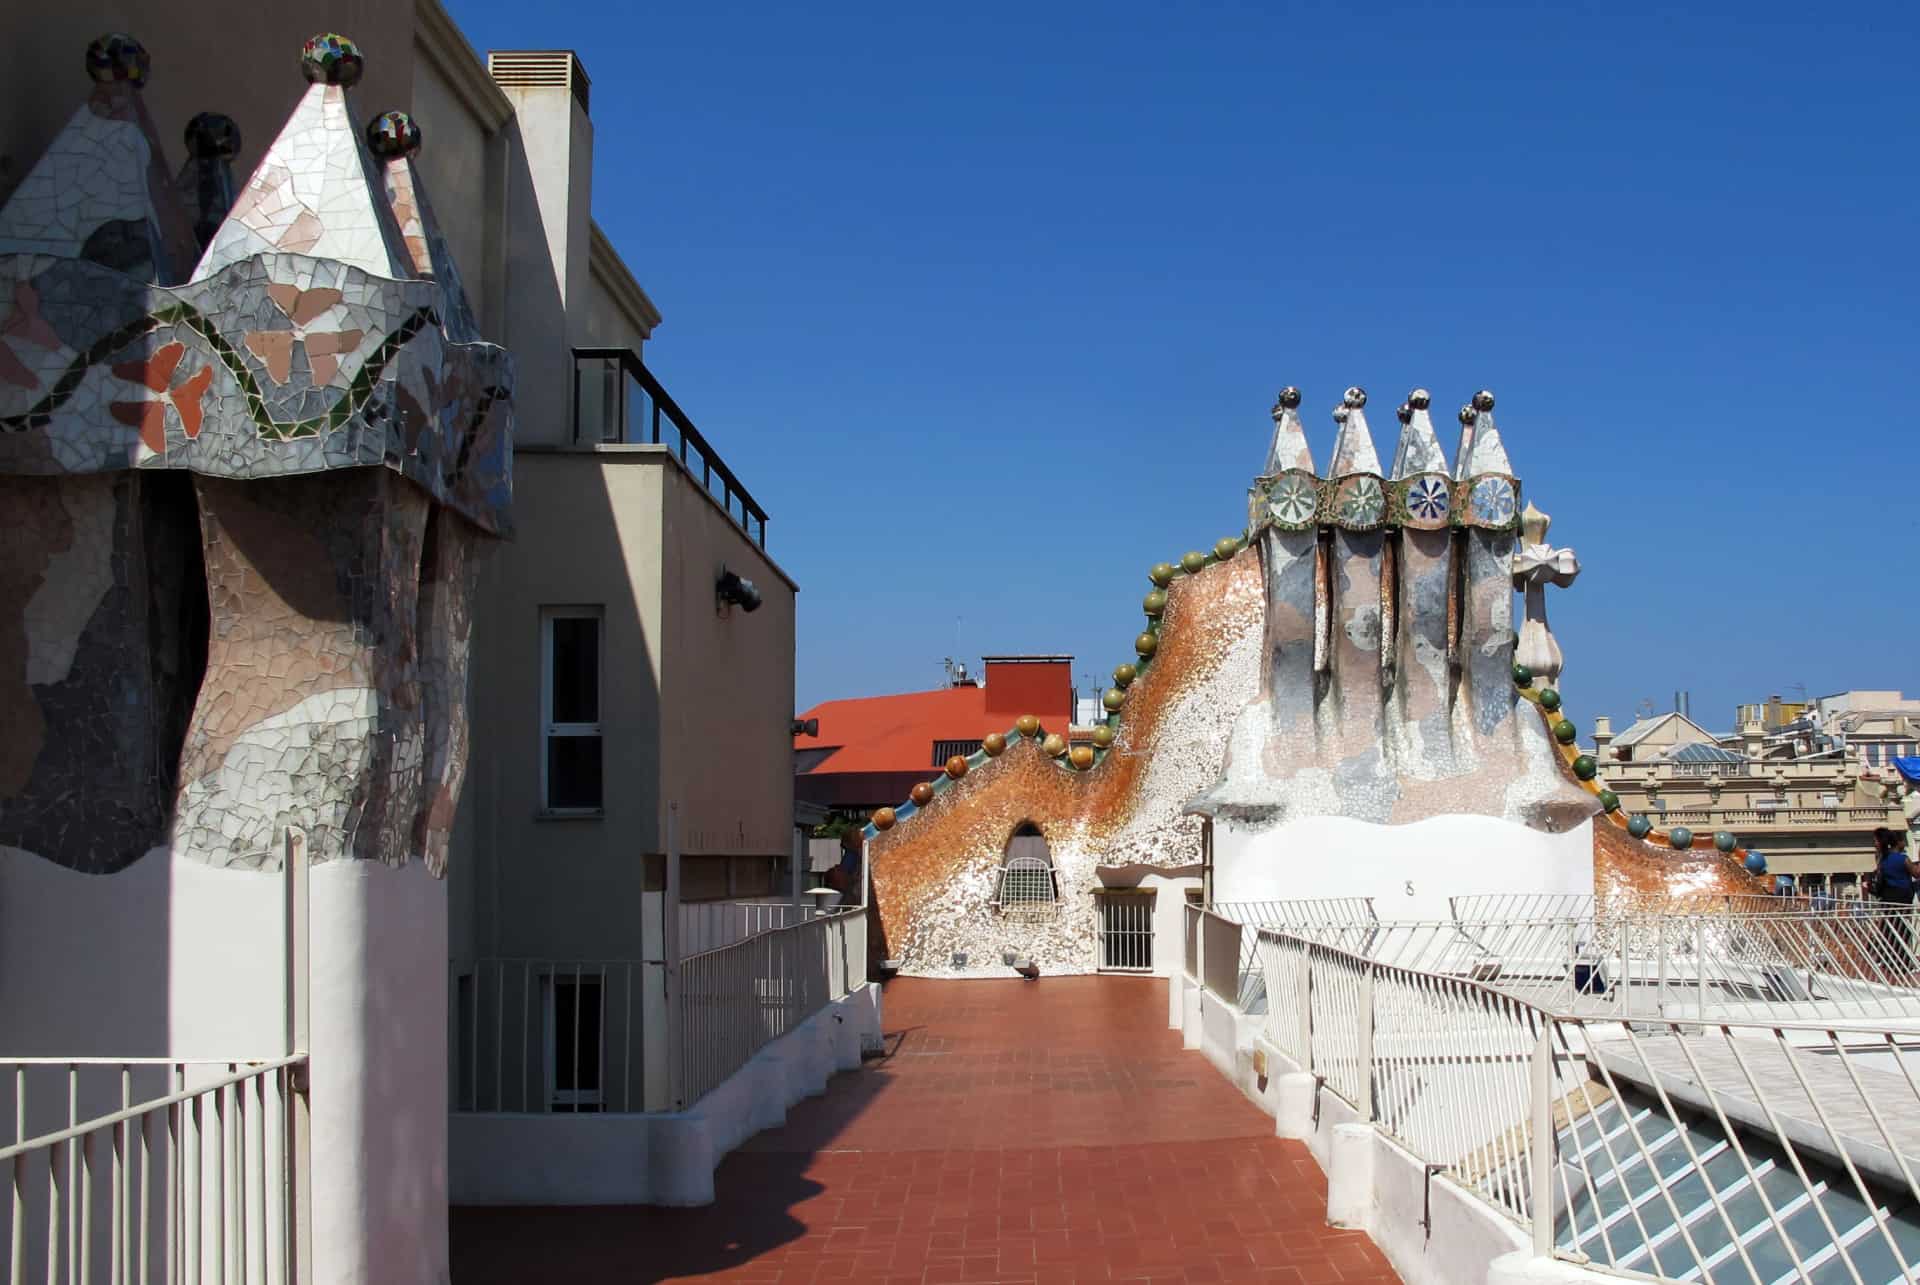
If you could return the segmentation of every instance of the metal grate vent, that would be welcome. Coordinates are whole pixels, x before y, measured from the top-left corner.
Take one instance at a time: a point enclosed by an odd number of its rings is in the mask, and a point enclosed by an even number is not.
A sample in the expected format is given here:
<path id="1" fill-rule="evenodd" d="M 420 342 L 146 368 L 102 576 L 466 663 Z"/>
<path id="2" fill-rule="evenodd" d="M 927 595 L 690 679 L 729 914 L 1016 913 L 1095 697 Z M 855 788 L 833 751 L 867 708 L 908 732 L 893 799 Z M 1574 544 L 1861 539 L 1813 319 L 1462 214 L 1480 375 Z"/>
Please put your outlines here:
<path id="1" fill-rule="evenodd" d="M 589 79 L 579 59 L 572 51 L 491 51 L 488 55 L 488 72 L 497 83 L 505 88 L 569 88 L 585 112 L 589 109 Z"/>

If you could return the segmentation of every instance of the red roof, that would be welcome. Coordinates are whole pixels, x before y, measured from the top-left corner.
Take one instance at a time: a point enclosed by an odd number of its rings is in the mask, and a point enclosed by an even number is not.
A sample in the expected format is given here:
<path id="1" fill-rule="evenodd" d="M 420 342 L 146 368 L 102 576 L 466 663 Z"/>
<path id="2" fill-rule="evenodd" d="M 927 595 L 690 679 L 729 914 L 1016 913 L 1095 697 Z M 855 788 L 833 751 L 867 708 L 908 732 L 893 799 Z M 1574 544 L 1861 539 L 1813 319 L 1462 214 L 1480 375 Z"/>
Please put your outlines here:
<path id="1" fill-rule="evenodd" d="M 1066 731 L 1071 717 L 1071 688 L 1062 681 L 1056 707 L 1045 709 L 1043 701 L 1010 714 L 997 707 L 989 710 L 989 688 L 970 685 L 894 695 L 827 701 L 799 715 L 803 719 L 819 718 L 818 736 L 795 736 L 795 751 L 833 750 L 805 774 L 816 775 L 868 772 L 913 772 L 925 776 L 933 774 L 933 742 L 943 740 L 979 740 L 990 732 L 1007 731 L 1019 713 L 1035 713 L 1050 730 Z"/>

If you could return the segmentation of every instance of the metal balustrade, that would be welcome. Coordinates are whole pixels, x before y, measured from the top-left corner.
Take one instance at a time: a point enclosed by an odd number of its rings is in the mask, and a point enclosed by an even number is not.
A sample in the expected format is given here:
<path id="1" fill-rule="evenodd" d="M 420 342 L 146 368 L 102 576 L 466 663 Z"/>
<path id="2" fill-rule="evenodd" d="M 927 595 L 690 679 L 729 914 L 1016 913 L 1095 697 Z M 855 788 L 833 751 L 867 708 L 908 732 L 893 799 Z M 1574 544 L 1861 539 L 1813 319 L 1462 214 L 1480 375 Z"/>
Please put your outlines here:
<path id="1" fill-rule="evenodd" d="M 676 1106 L 690 1107 L 746 1064 L 757 1052 L 866 980 L 865 908 L 859 907 L 764 932 L 735 944 L 687 957 L 680 965 L 678 1002 L 680 1027 L 679 1080 L 676 1089 Z"/>
<path id="2" fill-rule="evenodd" d="M 452 1111 L 468 1113 L 621 1113 L 647 1110 L 646 1053 L 648 963 L 635 959 L 572 960 L 523 957 L 483 957 L 453 961 L 449 991 L 454 1015 L 449 1025 L 453 1072 L 450 1094 Z"/>
<path id="3" fill-rule="evenodd" d="M 813 914 L 815 907 L 783 901 L 757 901 L 753 902 L 683 902 L 680 908 L 680 952 L 683 957 L 730 945 L 762 932 L 787 926 Z"/>
<path id="4" fill-rule="evenodd" d="M 1529 1230 L 1536 1254 L 1569 1257 L 1621 1275 L 1773 1285 L 1792 1280 L 1874 1283 L 1920 1279 L 1920 1037 L 1889 1026 L 1572 1013 L 1517 996 L 1487 979 L 1390 963 L 1292 930 L 1260 929 L 1256 948 L 1268 1002 L 1263 1033 L 1271 1043 L 1400 1144 Z M 1770 940 L 1766 917 L 1720 916 L 1747 940 Z"/>
<path id="5" fill-rule="evenodd" d="M 250 1285 L 300 1280 L 305 1233 L 303 1228 L 306 1054 L 255 1062 L 11 1058 L 0 1062 L 14 1126 L 12 1144 L 0 1147 L 0 1165 L 10 1176 L 8 1280 L 144 1282 L 230 1281 Z"/>
<path id="6" fill-rule="evenodd" d="M 575 348 L 574 353 L 574 435 L 577 443 L 666 445 L 696 482 L 761 549 L 766 549 L 766 513 L 633 350 L 620 348 Z"/>

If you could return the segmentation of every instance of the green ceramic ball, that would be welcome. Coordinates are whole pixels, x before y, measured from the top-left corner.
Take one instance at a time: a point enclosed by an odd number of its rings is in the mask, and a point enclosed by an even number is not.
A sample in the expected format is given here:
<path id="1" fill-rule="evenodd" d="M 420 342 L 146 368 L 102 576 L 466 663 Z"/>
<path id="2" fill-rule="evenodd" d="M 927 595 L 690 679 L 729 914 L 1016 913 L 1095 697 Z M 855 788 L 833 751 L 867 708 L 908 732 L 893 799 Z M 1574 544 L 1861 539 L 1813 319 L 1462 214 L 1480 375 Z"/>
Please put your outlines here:
<path id="1" fill-rule="evenodd" d="M 1135 643 L 1137 653 L 1144 658 L 1153 656 L 1157 649 L 1157 637 L 1152 631 L 1145 631 L 1137 636 Z"/>
<path id="2" fill-rule="evenodd" d="M 1154 565 L 1149 572 L 1150 581 L 1158 587 L 1163 588 L 1170 584 L 1176 573 L 1175 569 L 1171 564 L 1163 562 Z"/>
<path id="3" fill-rule="evenodd" d="M 1235 555 L 1240 547 L 1236 539 L 1229 537 L 1216 542 L 1213 552 L 1217 561 L 1226 561 Z"/>
<path id="4" fill-rule="evenodd" d="M 1720 853 L 1732 853 L 1738 846 L 1737 838 L 1732 832 L 1724 831 L 1716 831 L 1713 837 L 1714 846 Z"/>
<path id="5" fill-rule="evenodd" d="M 1645 839 L 1651 832 L 1653 827 L 1649 818 L 1642 814 L 1636 814 L 1629 819 L 1627 828 L 1630 834 L 1637 839 Z"/>
<path id="6" fill-rule="evenodd" d="M 1516 663 L 1512 667 L 1512 672 L 1515 684 L 1523 688 L 1531 685 L 1533 678 L 1532 672 L 1529 667 L 1523 664 Z"/>
<path id="7" fill-rule="evenodd" d="M 1143 609 L 1146 615 L 1153 618 L 1160 618 L 1166 606 L 1167 596 L 1164 590 L 1154 590 L 1143 598 Z"/>
<path id="8" fill-rule="evenodd" d="M 1195 575 L 1205 568 L 1207 561 L 1206 555 L 1196 551 L 1189 551 L 1181 557 L 1181 568 L 1187 575 Z"/>
<path id="9" fill-rule="evenodd" d="M 1541 707 L 1549 711 L 1557 711 L 1561 706 L 1561 697 L 1555 688 L 1542 688 L 1538 694 L 1538 700 Z"/>
<path id="10" fill-rule="evenodd" d="M 1576 726 L 1568 719 L 1560 719 L 1553 726 L 1553 735 L 1560 744 L 1569 745 L 1574 744 L 1578 734 Z"/>
<path id="11" fill-rule="evenodd" d="M 1113 687 L 1106 690 L 1102 698 L 1102 704 L 1109 713 L 1118 712 L 1125 703 L 1126 695 L 1124 691 L 1118 687 Z"/>
<path id="12" fill-rule="evenodd" d="M 1117 666 L 1113 672 L 1114 685 L 1123 689 L 1128 687 L 1137 676 L 1137 667 L 1130 663 Z"/>
<path id="13" fill-rule="evenodd" d="M 1618 810 L 1620 803 L 1618 796 L 1613 790 L 1603 788 L 1599 790 L 1597 796 L 1605 812 L 1612 813 Z"/>
<path id="14" fill-rule="evenodd" d="M 1684 850 L 1691 847 L 1693 836 L 1691 830 L 1684 826 L 1676 826 L 1669 831 L 1668 838 L 1670 845 L 1677 850 Z"/>
<path id="15" fill-rule="evenodd" d="M 1594 779 L 1597 773 L 1597 763 L 1590 755 L 1580 755 L 1573 760 L 1572 769 L 1576 777 L 1582 781 L 1590 781 Z"/>

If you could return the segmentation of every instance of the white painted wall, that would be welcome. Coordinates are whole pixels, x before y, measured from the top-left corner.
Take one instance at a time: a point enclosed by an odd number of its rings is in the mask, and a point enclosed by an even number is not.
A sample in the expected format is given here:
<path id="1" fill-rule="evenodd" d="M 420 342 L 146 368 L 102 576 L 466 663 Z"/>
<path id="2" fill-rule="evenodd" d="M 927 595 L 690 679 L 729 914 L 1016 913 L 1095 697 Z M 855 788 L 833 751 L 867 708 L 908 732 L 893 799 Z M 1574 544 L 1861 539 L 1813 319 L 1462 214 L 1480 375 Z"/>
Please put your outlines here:
<path id="1" fill-rule="evenodd" d="M 1157 890 L 1151 922 L 1154 935 L 1153 973 L 1158 976 L 1172 977 L 1183 970 L 1182 944 L 1184 928 L 1182 907 L 1186 904 L 1186 889 L 1201 887 L 1201 880 L 1197 878 L 1173 878 L 1150 873 L 1142 879 L 1141 887 Z"/>
<path id="2" fill-rule="evenodd" d="M 430 878 L 419 861 L 397 868 L 368 861 L 336 861 L 311 871 L 312 1172 L 315 1277 L 323 1285 L 353 1282 L 446 1282 L 449 1277 L 447 1241 L 447 898 L 445 881 Z"/>
<path id="3" fill-rule="evenodd" d="M 313 1261 L 318 1282 L 440 1282 L 448 1279 L 446 1231 L 446 886 L 415 863 L 404 868 L 342 860 L 314 867 L 310 873 Z M 96 1056 L 263 1059 L 285 1054 L 283 875 L 213 868 L 157 848 L 124 872 L 108 876 L 80 875 L 15 849 L 0 849 L 0 1056 Z"/>
<path id="4" fill-rule="evenodd" d="M 1214 829 L 1214 901 L 1221 902 L 1372 896 L 1380 920 L 1449 919 L 1448 897 L 1493 893 L 1593 893 L 1593 863 L 1591 820 L 1563 834 L 1546 834 L 1500 818 L 1466 815 L 1442 815 L 1395 827 L 1339 817 L 1308 817 L 1265 830 L 1243 829 L 1221 820 Z"/>

